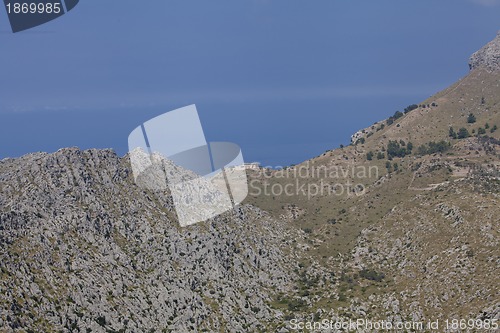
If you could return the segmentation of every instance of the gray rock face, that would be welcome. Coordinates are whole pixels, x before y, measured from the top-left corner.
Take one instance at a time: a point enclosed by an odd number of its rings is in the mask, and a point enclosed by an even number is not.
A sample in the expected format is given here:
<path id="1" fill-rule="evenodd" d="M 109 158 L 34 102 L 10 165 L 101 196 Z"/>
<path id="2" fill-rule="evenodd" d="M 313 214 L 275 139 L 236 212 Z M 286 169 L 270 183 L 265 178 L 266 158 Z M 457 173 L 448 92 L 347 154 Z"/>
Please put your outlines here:
<path id="1" fill-rule="evenodd" d="M 469 61 L 469 66 L 471 70 L 479 68 L 483 68 L 491 72 L 500 70 L 500 30 L 495 39 L 476 52 L 472 55 Z"/>
<path id="2" fill-rule="evenodd" d="M 134 184 L 128 158 L 119 158 L 110 150 L 81 150 L 70 148 L 51 154 L 40 153 L 0 161 L 0 331 L 65 332 L 228 331 L 262 331 L 279 315 L 267 305 L 274 292 L 286 292 L 294 275 L 292 265 L 283 253 L 290 239 L 299 239 L 283 222 L 274 220 L 254 206 L 244 206 L 203 223 L 180 229 L 176 221 L 171 198 L 167 192 L 143 190 Z"/>

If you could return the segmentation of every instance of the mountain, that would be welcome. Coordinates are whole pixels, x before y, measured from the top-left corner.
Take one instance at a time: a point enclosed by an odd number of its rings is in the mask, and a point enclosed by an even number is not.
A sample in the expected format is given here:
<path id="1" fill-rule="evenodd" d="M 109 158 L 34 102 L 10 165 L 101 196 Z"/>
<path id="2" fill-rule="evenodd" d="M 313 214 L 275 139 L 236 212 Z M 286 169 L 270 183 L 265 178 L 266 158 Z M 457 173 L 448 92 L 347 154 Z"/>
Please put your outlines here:
<path id="1" fill-rule="evenodd" d="M 473 70 L 481 68 L 492 72 L 500 70 L 500 30 L 497 34 L 496 38 L 481 49 L 473 54 L 470 59 L 469 64 L 469 69 Z"/>
<path id="2" fill-rule="evenodd" d="M 307 292 L 317 299 L 308 304 L 309 318 L 349 318 L 427 321 L 453 319 L 500 319 L 499 239 L 500 147 L 500 69 L 497 65 L 500 54 L 500 34 L 495 39 L 471 57 L 469 74 L 450 87 L 423 101 L 410 105 L 386 119 L 355 133 L 351 145 L 326 152 L 320 156 L 283 170 L 266 170 L 250 173 L 255 189 L 248 202 L 304 231 L 310 246 L 308 253 L 326 271 L 335 272 L 336 276 L 323 286 L 308 287 Z M 271 191 L 289 188 L 289 195 Z"/>
<path id="3" fill-rule="evenodd" d="M 172 199 L 168 191 L 143 189 L 135 185 L 128 155 L 121 158 L 110 150 L 66 148 L 52 154 L 38 153 L 0 161 L 0 332 L 250 332 L 291 331 L 299 320 L 344 322 L 360 319 L 423 323 L 440 319 L 439 331 L 446 331 L 445 320 L 474 319 L 478 324 L 500 319 L 500 253 L 499 248 L 500 126 L 500 35 L 470 58 L 470 73 L 452 86 L 354 134 L 352 145 L 335 149 L 300 164 L 280 170 L 247 170 L 251 193 L 244 204 L 209 221 L 182 228 L 177 223 Z M 380 330 L 366 326 L 356 330 L 368 332 Z M 405 331 L 419 331 L 414 327 Z"/>
<path id="4" fill-rule="evenodd" d="M 283 252 L 289 242 L 300 237 L 256 207 L 245 206 L 209 222 L 181 229 L 175 219 L 171 198 L 160 192 L 143 191 L 133 184 L 128 157 L 120 158 L 111 151 L 70 149 L 61 150 L 53 154 L 37 153 L 1 162 L 0 236 L 1 250 L 0 301 L 2 311 L 0 326 L 16 330 L 29 328 L 34 332 L 69 331 L 155 331 L 164 329 L 176 331 L 201 330 L 256 330 L 277 314 L 264 304 L 272 292 L 286 292 L 293 277 L 290 273 L 292 262 Z"/>

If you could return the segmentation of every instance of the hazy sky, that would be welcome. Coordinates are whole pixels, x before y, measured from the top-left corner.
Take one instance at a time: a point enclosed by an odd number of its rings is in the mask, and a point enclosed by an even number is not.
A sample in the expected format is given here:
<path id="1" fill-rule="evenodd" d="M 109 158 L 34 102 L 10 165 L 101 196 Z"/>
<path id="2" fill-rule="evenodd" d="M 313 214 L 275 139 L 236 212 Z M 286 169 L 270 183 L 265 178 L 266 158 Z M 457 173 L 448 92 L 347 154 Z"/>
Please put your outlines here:
<path id="1" fill-rule="evenodd" d="M 142 122 L 167 111 L 193 103 L 197 105 L 209 141 L 230 141 L 241 144 L 246 161 L 260 161 L 267 165 L 284 165 L 298 162 L 349 142 L 350 134 L 427 97 L 457 80 L 468 72 L 467 60 L 471 54 L 492 39 L 500 28 L 500 0 L 412 0 L 372 1 L 313 0 L 181 1 L 82 0 L 73 11 L 54 21 L 29 31 L 11 34 L 5 10 L 0 10 L 0 141 L 0 158 L 17 156 L 34 151 L 53 151 L 66 146 L 113 148 L 121 155 L 126 154 L 128 133 Z"/>

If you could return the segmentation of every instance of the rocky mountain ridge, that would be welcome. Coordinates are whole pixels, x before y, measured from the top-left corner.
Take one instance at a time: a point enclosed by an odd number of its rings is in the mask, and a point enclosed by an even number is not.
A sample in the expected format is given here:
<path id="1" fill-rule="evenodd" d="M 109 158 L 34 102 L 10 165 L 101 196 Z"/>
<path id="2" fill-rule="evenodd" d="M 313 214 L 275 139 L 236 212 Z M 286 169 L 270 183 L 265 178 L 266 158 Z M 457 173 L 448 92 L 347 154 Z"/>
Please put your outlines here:
<path id="1" fill-rule="evenodd" d="M 469 64 L 470 69 L 472 70 L 480 68 L 484 68 L 489 71 L 500 71 L 500 30 L 495 39 L 494 39 L 482 48 L 476 52 L 470 57 Z"/>
<path id="2" fill-rule="evenodd" d="M 71 147 L 52 154 L 38 153 L 0 162 L 0 268 L 0 328 L 9 331 L 22 331 L 27 328 L 38 332 L 61 331 L 105 332 L 186 331 L 201 330 L 234 331 L 263 329 L 266 322 L 281 315 L 266 304 L 275 292 L 287 292 L 293 279 L 293 259 L 283 251 L 291 251 L 291 241 L 300 241 L 300 235 L 255 207 L 243 206 L 210 222 L 185 228 L 178 227 L 170 197 L 161 192 L 146 191 L 134 186 L 128 158 L 119 158 L 110 150 L 79 150 Z"/>

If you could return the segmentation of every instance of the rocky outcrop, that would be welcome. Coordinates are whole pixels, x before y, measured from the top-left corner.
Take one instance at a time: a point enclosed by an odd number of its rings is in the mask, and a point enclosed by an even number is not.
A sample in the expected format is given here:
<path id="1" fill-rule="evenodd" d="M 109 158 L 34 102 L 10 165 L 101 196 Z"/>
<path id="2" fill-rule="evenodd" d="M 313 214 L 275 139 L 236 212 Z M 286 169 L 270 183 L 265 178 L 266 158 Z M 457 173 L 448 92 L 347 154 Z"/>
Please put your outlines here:
<path id="1" fill-rule="evenodd" d="M 500 31 L 496 37 L 496 38 L 479 50 L 472 55 L 469 61 L 469 66 L 471 70 L 479 68 L 483 68 L 491 72 L 496 71 L 500 71 Z"/>
<path id="2" fill-rule="evenodd" d="M 396 297 L 399 301 L 399 309 L 394 314 L 421 320 L 425 318 L 464 318 L 500 319 L 499 308 L 500 304 L 494 286 L 498 285 L 498 252 L 499 244 L 498 231 L 495 225 L 499 211 L 498 207 L 498 186 L 490 193 L 481 189 L 481 195 L 466 190 L 472 185 L 487 184 L 493 179 L 479 180 L 474 176 L 464 180 L 443 185 L 439 189 L 420 194 L 411 200 L 396 206 L 378 223 L 362 231 L 356 247 L 353 251 L 353 263 L 360 267 L 373 269 L 393 278 Z M 374 297 L 382 304 L 392 297 L 389 293 Z M 438 193 L 442 193 L 443 202 L 435 203 Z"/>
<path id="3" fill-rule="evenodd" d="M 16 159 L 0 160 L 0 331 L 74 332 L 219 331 L 263 331 L 269 323 L 280 318 L 280 313 L 267 305 L 274 292 L 287 292 L 294 274 L 291 262 L 281 249 L 293 240 L 301 239 L 283 222 L 274 220 L 260 209 L 246 205 L 206 222 L 180 229 L 176 220 L 171 197 L 166 192 L 145 190 L 134 184 L 128 158 L 119 158 L 110 150 L 80 150 L 72 148 L 61 150 L 53 154 L 35 153 Z"/>

